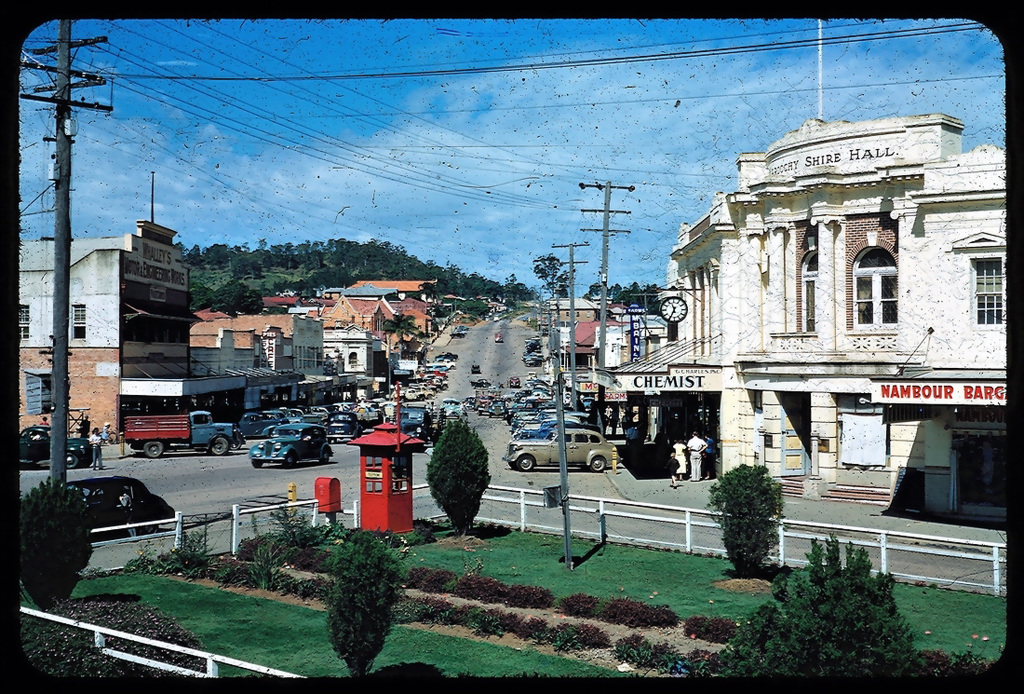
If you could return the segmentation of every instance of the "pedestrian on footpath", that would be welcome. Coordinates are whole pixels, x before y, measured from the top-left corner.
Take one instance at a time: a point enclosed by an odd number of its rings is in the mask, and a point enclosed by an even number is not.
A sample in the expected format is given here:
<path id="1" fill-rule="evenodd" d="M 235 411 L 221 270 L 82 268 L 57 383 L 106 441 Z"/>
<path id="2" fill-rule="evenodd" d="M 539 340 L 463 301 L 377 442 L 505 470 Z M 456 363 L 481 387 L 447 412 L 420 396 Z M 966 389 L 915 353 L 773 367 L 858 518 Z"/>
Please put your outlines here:
<path id="1" fill-rule="evenodd" d="M 98 427 L 92 429 L 92 433 L 89 440 L 91 446 L 93 458 L 92 461 L 92 468 L 95 470 L 104 470 L 102 462 L 102 438 Z"/>
<path id="2" fill-rule="evenodd" d="M 703 478 L 703 455 L 707 447 L 706 441 L 700 437 L 696 431 L 694 431 L 691 438 L 687 443 L 687 447 L 689 451 L 691 467 L 691 471 L 690 482 L 700 482 Z"/>
<path id="3" fill-rule="evenodd" d="M 686 460 L 687 450 L 686 445 L 682 439 L 677 439 L 673 445 L 673 452 L 669 460 L 671 480 L 670 484 L 671 488 L 676 488 L 678 484 L 682 482 L 686 469 Z"/>

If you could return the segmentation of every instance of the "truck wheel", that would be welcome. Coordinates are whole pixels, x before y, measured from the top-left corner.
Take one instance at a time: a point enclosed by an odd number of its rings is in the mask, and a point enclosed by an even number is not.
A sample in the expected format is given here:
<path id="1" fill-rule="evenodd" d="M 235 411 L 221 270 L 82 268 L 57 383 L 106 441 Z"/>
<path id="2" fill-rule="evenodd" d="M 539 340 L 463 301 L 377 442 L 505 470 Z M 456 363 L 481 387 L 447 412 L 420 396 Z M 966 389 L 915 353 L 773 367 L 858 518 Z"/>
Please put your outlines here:
<path id="1" fill-rule="evenodd" d="M 283 468 L 294 468 L 297 463 L 297 456 L 294 451 L 289 451 L 285 456 L 283 462 Z"/>
<path id="2" fill-rule="evenodd" d="M 230 442 L 225 438 L 221 436 L 217 436 L 210 441 L 209 448 L 209 452 L 214 455 L 220 456 L 225 455 L 230 451 Z"/>
<path id="3" fill-rule="evenodd" d="M 258 469 L 261 468 L 263 464 L 262 460 L 260 460 L 253 458 L 255 459 L 251 459 L 251 466 Z"/>
<path id="4" fill-rule="evenodd" d="M 516 466 L 520 472 L 528 472 L 534 469 L 536 464 L 536 461 L 534 457 L 530 455 L 522 455 L 516 462 Z"/>
<path id="5" fill-rule="evenodd" d="M 144 444 L 143 451 L 146 457 L 151 458 L 157 458 L 161 457 L 164 451 L 164 444 L 160 441 L 149 441 Z"/>
<path id="6" fill-rule="evenodd" d="M 599 473 L 604 471 L 606 469 L 607 463 L 604 457 L 596 456 L 591 461 L 589 467 L 591 471 Z"/>

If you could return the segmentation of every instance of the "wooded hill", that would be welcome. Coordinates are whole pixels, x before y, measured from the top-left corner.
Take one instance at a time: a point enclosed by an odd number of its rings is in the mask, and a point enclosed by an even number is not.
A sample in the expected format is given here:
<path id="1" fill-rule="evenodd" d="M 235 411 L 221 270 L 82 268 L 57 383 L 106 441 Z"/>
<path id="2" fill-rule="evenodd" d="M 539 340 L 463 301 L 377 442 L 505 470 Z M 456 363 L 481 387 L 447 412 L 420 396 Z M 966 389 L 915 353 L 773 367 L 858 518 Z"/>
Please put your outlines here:
<path id="1" fill-rule="evenodd" d="M 535 293 L 512 274 L 501 283 L 474 273 L 467 273 L 453 265 L 441 266 L 431 261 L 423 261 L 411 255 L 403 248 L 388 242 L 372 241 L 361 243 L 340 239 L 269 245 L 262 238 L 255 249 L 245 245 L 214 244 L 204 249 L 197 245 L 187 248 L 180 244 L 184 262 L 190 269 L 191 310 L 212 308 L 229 312 L 258 312 L 262 306 L 261 297 L 289 291 L 304 297 L 315 297 L 321 289 L 351 286 L 356 280 L 436 280 L 436 297 L 450 294 L 469 299 L 476 297 L 499 298 L 516 303 L 533 299 Z"/>

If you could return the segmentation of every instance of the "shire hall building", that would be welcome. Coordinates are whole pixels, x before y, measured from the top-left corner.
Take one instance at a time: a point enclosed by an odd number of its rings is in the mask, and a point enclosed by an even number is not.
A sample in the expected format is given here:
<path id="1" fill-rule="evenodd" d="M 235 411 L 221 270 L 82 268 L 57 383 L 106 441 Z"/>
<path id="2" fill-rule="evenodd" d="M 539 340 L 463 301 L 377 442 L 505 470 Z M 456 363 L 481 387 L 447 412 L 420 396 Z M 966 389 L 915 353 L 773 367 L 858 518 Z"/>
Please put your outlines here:
<path id="1" fill-rule="evenodd" d="M 1004 149 L 986 145 L 962 152 L 962 122 L 945 114 L 932 114 L 857 122 L 809 120 L 759 153 L 739 154 L 737 191 L 716 194 L 709 212 L 692 224 L 682 224 L 668 263 L 666 293 L 688 303 L 684 318 L 670 325 L 669 342 L 643 360 L 616 369 L 619 382 L 648 384 L 628 394 L 631 402 L 648 408 L 667 440 L 698 427 L 721 443 L 716 475 L 742 464 L 763 464 L 784 485 L 811 499 L 849 489 L 873 494 L 905 510 L 938 517 L 1006 521 L 1006 158 Z M 698 387 L 676 379 L 643 379 L 704 374 Z"/>

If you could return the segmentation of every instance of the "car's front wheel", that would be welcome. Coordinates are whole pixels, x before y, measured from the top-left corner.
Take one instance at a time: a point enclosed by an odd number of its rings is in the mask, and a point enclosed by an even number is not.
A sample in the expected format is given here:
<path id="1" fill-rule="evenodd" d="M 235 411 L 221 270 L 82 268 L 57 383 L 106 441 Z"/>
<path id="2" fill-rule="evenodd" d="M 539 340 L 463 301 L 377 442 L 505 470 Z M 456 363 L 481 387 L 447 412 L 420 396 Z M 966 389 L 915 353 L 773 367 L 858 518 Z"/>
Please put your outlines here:
<path id="1" fill-rule="evenodd" d="M 217 436 L 211 440 L 209 447 L 210 454 L 221 456 L 225 455 L 230 451 L 231 445 L 228 439 L 222 436 Z"/>
<path id="2" fill-rule="evenodd" d="M 65 464 L 67 469 L 74 469 L 85 465 L 84 460 L 79 459 L 75 454 L 67 453 Z"/>
<path id="3" fill-rule="evenodd" d="M 257 459 L 253 458 L 255 459 L 251 459 L 251 466 L 258 469 L 261 468 L 263 464 L 262 460 Z"/>
<path id="4" fill-rule="evenodd" d="M 520 472 L 528 472 L 534 469 L 536 465 L 536 461 L 534 457 L 530 455 L 524 455 L 516 460 L 516 466 Z"/>

